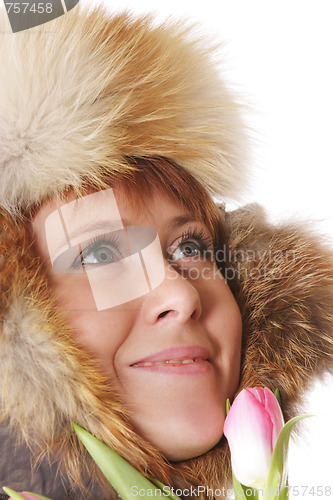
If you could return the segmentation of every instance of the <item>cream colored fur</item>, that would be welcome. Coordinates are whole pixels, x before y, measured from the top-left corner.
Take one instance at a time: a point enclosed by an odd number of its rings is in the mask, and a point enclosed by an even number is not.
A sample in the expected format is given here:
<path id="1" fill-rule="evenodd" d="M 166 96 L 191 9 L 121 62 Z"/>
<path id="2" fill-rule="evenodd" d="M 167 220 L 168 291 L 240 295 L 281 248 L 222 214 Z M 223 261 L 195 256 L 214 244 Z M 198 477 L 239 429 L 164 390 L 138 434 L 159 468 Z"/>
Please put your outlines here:
<path id="1" fill-rule="evenodd" d="M 0 204 L 14 214 L 69 186 L 80 187 L 83 177 L 102 188 L 104 173 L 128 169 L 126 158 L 161 156 L 168 157 L 187 169 L 213 193 L 227 197 L 238 194 L 244 176 L 243 165 L 245 138 L 240 118 L 239 106 L 223 82 L 210 58 L 210 51 L 204 50 L 188 28 L 170 24 L 154 27 L 150 18 L 134 19 L 126 14 L 111 18 L 102 9 L 89 13 L 76 8 L 64 16 L 38 27 L 14 34 L 8 29 L 1 32 L 0 72 Z"/>

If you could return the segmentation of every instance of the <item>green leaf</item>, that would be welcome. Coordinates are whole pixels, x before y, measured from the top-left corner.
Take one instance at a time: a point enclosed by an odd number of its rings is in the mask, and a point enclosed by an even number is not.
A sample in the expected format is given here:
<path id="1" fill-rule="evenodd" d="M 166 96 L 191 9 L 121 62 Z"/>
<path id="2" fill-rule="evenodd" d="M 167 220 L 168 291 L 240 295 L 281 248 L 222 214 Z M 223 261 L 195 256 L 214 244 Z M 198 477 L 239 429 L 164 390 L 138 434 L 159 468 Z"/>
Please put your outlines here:
<path id="1" fill-rule="evenodd" d="M 287 500 L 289 499 L 290 491 L 288 488 L 288 481 L 286 481 L 285 485 L 280 489 L 269 488 L 269 490 L 265 491 L 264 496 L 263 498 L 267 498 L 270 500 Z"/>
<path id="2" fill-rule="evenodd" d="M 231 406 L 230 401 L 229 397 L 228 399 L 227 397 L 226 404 L 226 415 L 228 414 Z"/>
<path id="3" fill-rule="evenodd" d="M 140 499 L 150 499 L 155 496 L 159 498 L 163 497 L 161 490 L 141 474 L 125 460 L 103 443 L 93 436 L 87 431 L 76 424 L 71 423 L 78 437 L 103 473 L 107 479 L 114 488 L 120 497 L 124 500 L 140 497 Z"/>
<path id="4" fill-rule="evenodd" d="M 289 498 L 289 492 L 290 494 L 288 487 L 288 483 L 286 483 L 285 488 L 284 486 L 280 492 L 280 495 L 279 500 L 288 500 Z"/>
<path id="5" fill-rule="evenodd" d="M 168 497 L 174 500 L 180 500 L 180 498 L 172 492 L 171 488 L 165 485 L 156 479 L 152 479 L 151 481 L 163 492 L 163 496 Z"/>
<path id="6" fill-rule="evenodd" d="M 7 487 L 3 487 L 3 489 L 7 495 L 8 495 L 14 500 L 26 500 L 26 498 L 22 496 L 22 495 L 15 491 Z"/>
<path id="7" fill-rule="evenodd" d="M 281 408 L 281 398 L 280 393 L 278 388 L 277 387 L 274 393 L 275 396 Z"/>
<path id="8" fill-rule="evenodd" d="M 269 472 L 263 498 L 263 500 L 270 500 L 277 499 L 280 497 L 275 495 L 272 497 L 272 492 L 282 492 L 286 486 L 287 482 L 287 475 L 284 466 L 288 450 L 290 435 L 295 424 L 300 420 L 306 418 L 313 416 L 311 415 L 301 415 L 295 417 L 287 422 L 281 430 L 278 437 L 272 456 Z"/>
<path id="9" fill-rule="evenodd" d="M 238 500 L 242 498 L 243 496 L 243 500 L 244 500 L 245 495 L 242 484 L 238 481 L 233 472 L 232 473 L 233 485 L 235 497 L 235 500 Z"/>
<path id="10" fill-rule="evenodd" d="M 258 491 L 250 487 L 247 487 L 243 485 L 238 481 L 233 472 L 232 473 L 233 485 L 235 497 L 235 500 L 258 500 Z"/>
<path id="11" fill-rule="evenodd" d="M 24 493 L 35 496 L 37 498 L 43 500 L 52 500 L 48 497 L 45 497 L 45 496 L 30 492 L 28 492 L 24 491 Z"/>

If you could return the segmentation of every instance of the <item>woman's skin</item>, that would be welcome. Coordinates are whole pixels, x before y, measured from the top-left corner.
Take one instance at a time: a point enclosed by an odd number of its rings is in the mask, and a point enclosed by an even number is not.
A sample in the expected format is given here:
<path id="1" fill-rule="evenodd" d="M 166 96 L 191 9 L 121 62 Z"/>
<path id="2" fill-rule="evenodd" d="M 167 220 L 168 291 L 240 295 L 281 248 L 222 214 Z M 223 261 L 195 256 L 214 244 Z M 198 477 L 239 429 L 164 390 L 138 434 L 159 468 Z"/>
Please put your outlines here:
<path id="1" fill-rule="evenodd" d="M 163 272 L 161 282 L 147 293 L 112 307 L 97 310 L 94 295 L 102 291 L 92 287 L 86 274 L 101 273 L 102 266 L 113 262 L 118 269 L 126 252 L 107 235 L 99 242 L 97 237 L 73 247 L 62 270 L 53 268 L 50 256 L 57 245 L 57 230 L 50 231 L 50 217 L 48 226 L 49 240 L 45 230 L 45 220 L 58 209 L 57 202 L 50 200 L 43 205 L 33 220 L 33 228 L 37 249 L 46 266 L 54 296 L 59 306 L 74 329 L 76 341 L 96 359 L 119 393 L 138 433 L 153 443 L 171 461 L 179 461 L 200 455 L 212 448 L 221 439 L 225 413 L 226 399 L 235 393 L 239 380 L 241 341 L 241 316 L 234 297 L 211 257 L 213 250 L 210 234 L 201 220 L 195 220 L 176 200 L 161 192 L 155 192 L 149 200 L 149 209 L 135 207 L 120 187 L 112 191 L 124 226 L 141 226 L 144 233 L 147 226 L 157 231 L 161 248 L 159 257 Z M 113 211 L 111 203 L 102 206 L 97 202 L 82 214 L 78 204 L 72 224 L 78 225 L 78 221 L 87 221 L 88 225 L 103 218 Z M 114 292 L 121 281 L 117 279 L 106 280 Z M 134 280 L 130 287 L 134 294 L 139 284 Z M 67 204 L 75 198 L 68 197 Z"/>

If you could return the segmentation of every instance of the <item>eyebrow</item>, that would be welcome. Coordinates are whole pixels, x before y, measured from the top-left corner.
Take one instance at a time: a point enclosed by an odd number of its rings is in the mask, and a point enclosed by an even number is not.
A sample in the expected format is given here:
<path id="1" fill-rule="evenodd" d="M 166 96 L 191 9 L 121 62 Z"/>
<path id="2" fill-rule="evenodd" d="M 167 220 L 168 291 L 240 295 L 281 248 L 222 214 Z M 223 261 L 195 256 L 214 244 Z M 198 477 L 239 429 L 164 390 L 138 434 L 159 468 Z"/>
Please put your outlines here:
<path id="1" fill-rule="evenodd" d="M 65 232 L 65 236 L 67 240 L 67 244 L 71 239 L 73 239 L 80 235 L 83 235 L 90 232 L 94 230 L 99 230 L 103 229 L 106 232 L 112 232 L 119 229 L 119 222 L 118 218 L 113 220 L 109 218 L 108 219 L 91 222 L 85 224 L 81 224 L 72 231 L 68 232 L 68 228 L 66 227 L 67 231 Z M 189 223 L 198 222 L 204 224 L 203 222 L 194 217 L 190 214 L 180 215 L 181 216 L 172 217 L 166 222 L 165 226 L 167 230 L 180 227 Z M 121 219 L 122 225 L 125 227 L 131 225 L 127 219 Z"/>
<path id="2" fill-rule="evenodd" d="M 189 223 L 195 222 L 199 222 L 203 224 L 204 224 L 204 222 L 194 217 L 190 214 L 185 214 L 187 215 L 183 215 L 172 218 L 167 222 L 166 226 L 168 229 L 180 227 Z"/>
<path id="3" fill-rule="evenodd" d="M 101 221 L 101 220 L 93 222 L 86 224 L 80 224 L 79 226 L 75 227 L 73 231 L 69 231 L 67 226 L 65 222 L 64 230 L 67 243 L 72 239 L 76 238 L 78 236 L 83 235 L 92 231 L 97 230 L 105 230 L 105 232 L 111 232 L 122 229 L 121 228 L 119 223 L 121 222 L 124 227 L 124 221 L 106 219 Z"/>

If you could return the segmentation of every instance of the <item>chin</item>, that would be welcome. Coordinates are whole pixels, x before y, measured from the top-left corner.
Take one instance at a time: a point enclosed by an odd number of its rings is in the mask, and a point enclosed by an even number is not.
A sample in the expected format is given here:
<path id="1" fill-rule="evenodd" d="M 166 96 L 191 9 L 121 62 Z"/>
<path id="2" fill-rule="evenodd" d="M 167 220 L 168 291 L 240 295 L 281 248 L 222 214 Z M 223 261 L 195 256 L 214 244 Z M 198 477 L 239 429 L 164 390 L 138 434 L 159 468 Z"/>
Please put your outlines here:
<path id="1" fill-rule="evenodd" d="M 166 458 L 171 462 L 177 462 L 186 460 L 200 456 L 204 454 L 213 448 L 220 440 L 222 436 L 221 428 L 218 433 L 214 436 L 210 436 L 202 435 L 200 436 L 196 435 L 192 441 L 188 441 L 182 438 L 174 442 L 169 442 L 167 448 L 161 450 Z"/>
<path id="2" fill-rule="evenodd" d="M 145 427 L 137 428 L 138 432 L 146 438 L 161 451 L 166 458 L 171 462 L 178 462 L 199 456 L 205 453 L 214 447 L 220 440 L 223 434 L 223 427 L 225 416 L 225 412 L 218 408 L 214 410 L 206 407 L 204 412 L 199 412 L 186 418 L 182 415 L 175 413 L 159 421 L 156 426 L 152 421 L 147 429 L 146 425 L 148 420 L 145 421 Z"/>

